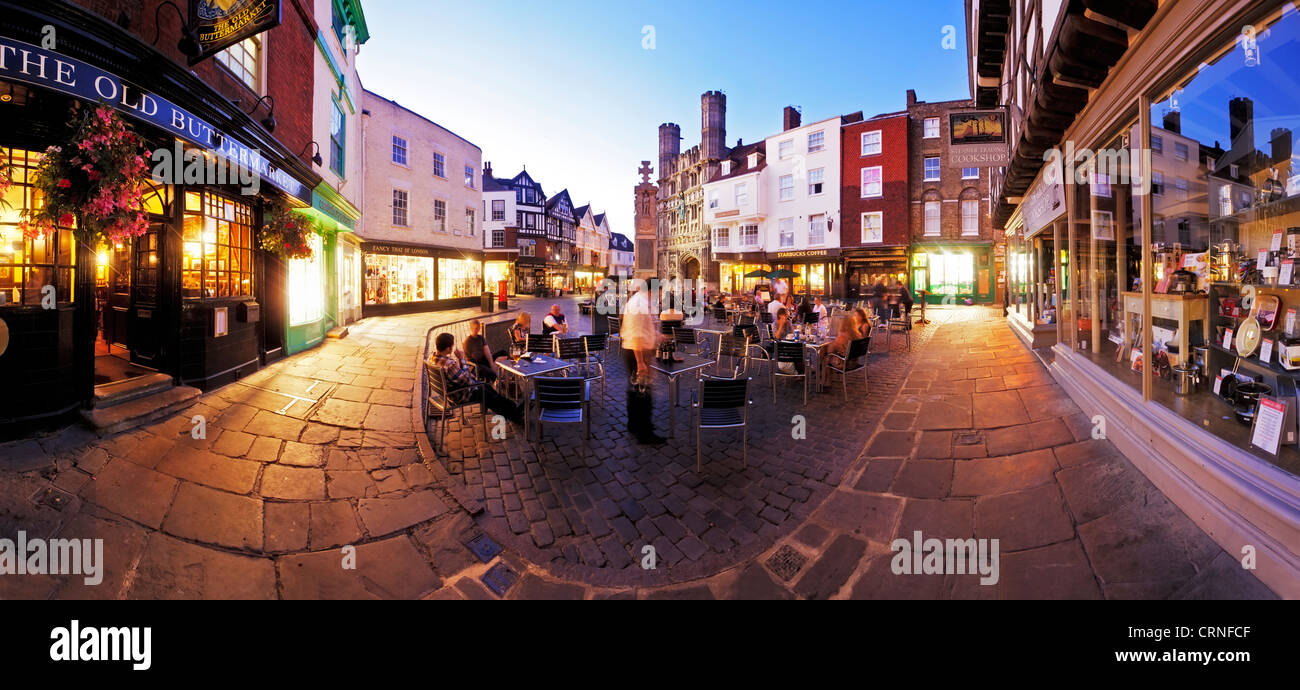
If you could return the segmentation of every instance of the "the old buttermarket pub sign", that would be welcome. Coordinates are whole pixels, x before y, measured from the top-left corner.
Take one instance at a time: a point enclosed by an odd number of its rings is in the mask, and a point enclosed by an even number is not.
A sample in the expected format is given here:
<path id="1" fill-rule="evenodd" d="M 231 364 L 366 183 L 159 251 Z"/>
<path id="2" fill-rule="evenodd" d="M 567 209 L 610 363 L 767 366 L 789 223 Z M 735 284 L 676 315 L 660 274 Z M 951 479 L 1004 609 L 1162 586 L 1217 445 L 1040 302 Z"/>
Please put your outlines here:
<path id="1" fill-rule="evenodd" d="M 202 52 L 188 60 L 191 66 L 246 38 L 280 25 L 280 0 L 190 0 L 190 26 L 196 33 Z"/>

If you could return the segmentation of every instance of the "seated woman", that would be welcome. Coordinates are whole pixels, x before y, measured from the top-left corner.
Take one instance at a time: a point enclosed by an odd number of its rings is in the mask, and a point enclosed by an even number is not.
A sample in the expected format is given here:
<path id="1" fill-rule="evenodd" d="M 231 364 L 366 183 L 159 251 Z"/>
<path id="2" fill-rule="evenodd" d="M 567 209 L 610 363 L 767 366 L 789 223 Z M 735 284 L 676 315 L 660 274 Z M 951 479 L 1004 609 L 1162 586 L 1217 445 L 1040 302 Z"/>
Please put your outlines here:
<path id="1" fill-rule="evenodd" d="M 512 345 L 522 347 L 526 349 L 528 336 L 531 331 L 531 315 L 527 312 L 520 312 L 509 331 Z"/>
<path id="2" fill-rule="evenodd" d="M 794 331 L 794 327 L 787 310 L 783 307 L 777 311 L 775 322 L 772 327 L 772 332 L 773 342 L 766 343 L 765 347 L 770 354 L 775 353 L 775 341 L 784 339 L 792 335 Z"/>
<path id="3" fill-rule="evenodd" d="M 833 354 L 843 357 L 847 355 L 851 342 L 864 337 L 866 332 L 862 330 L 861 319 L 866 316 L 864 310 L 858 309 L 853 312 L 852 318 L 846 318 L 840 324 L 835 338 L 828 347 L 827 356 L 822 358 L 819 367 L 819 382 L 822 386 L 827 383 L 830 371 L 829 362 L 833 359 L 828 355 Z"/>
<path id="4" fill-rule="evenodd" d="M 497 377 L 492 365 L 494 358 L 488 347 L 486 340 L 482 333 L 482 323 L 477 319 L 470 322 L 469 327 L 470 332 L 463 343 L 463 351 L 467 362 L 475 367 L 477 378 L 490 384 L 494 383 Z"/>

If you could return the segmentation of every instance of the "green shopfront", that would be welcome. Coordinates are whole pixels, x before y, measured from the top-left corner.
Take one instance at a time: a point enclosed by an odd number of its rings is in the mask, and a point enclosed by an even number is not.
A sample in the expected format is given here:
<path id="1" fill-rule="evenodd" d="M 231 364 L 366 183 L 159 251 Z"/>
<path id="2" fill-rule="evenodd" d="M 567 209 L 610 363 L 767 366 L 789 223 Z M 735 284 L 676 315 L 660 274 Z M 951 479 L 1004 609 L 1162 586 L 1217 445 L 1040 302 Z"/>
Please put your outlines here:
<path id="1" fill-rule="evenodd" d="M 968 299 L 976 303 L 993 303 L 995 299 L 995 288 L 996 276 L 994 272 L 992 241 L 966 243 L 934 243 L 914 244 L 911 251 L 910 266 L 910 287 L 914 294 L 924 290 L 928 304 L 960 303 Z"/>
<path id="2" fill-rule="evenodd" d="M 313 220 L 320 232 L 311 236 L 312 256 L 305 259 L 294 259 L 286 262 L 287 307 L 285 348 L 288 355 L 320 345 L 329 330 L 347 321 L 340 313 L 341 302 L 347 300 L 347 295 L 359 293 L 359 272 L 351 268 L 349 237 L 361 212 L 325 182 L 313 189 L 313 206 L 297 211 Z"/>

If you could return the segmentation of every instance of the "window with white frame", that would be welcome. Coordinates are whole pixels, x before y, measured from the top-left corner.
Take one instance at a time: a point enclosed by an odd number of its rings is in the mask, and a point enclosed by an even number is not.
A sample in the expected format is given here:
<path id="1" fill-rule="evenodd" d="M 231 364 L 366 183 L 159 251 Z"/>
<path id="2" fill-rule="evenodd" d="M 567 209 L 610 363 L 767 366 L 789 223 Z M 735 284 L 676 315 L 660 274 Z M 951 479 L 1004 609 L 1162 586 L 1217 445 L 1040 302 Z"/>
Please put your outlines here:
<path id="1" fill-rule="evenodd" d="M 408 213 L 409 195 L 407 191 L 399 189 L 393 189 L 393 226 L 405 227 L 408 226 Z"/>
<path id="2" fill-rule="evenodd" d="M 446 202 L 442 200 L 434 200 L 433 205 L 433 216 L 434 230 L 440 232 L 447 232 L 447 209 Z"/>
<path id="3" fill-rule="evenodd" d="M 823 214 L 814 214 L 809 217 L 808 246 L 819 246 L 825 243 L 826 223 L 826 216 Z"/>
<path id="4" fill-rule="evenodd" d="M 923 181 L 940 181 L 940 157 L 926 157 L 924 160 L 924 170 Z"/>
<path id="5" fill-rule="evenodd" d="M 924 236 L 940 236 L 940 201 L 927 201 L 924 205 Z"/>
<path id="6" fill-rule="evenodd" d="M 861 156 L 881 154 L 882 150 L 882 132 L 878 130 L 862 133 L 861 138 Z"/>
<path id="7" fill-rule="evenodd" d="M 867 198 L 882 197 L 882 166 L 873 166 L 861 169 L 861 198 Z"/>
<path id="8" fill-rule="evenodd" d="M 467 165 L 464 168 L 464 172 L 465 186 L 471 189 L 475 187 L 475 167 Z"/>
<path id="9" fill-rule="evenodd" d="M 808 171 L 809 188 L 808 195 L 818 195 L 823 192 L 824 172 L 824 168 L 819 168 Z"/>
<path id="10" fill-rule="evenodd" d="M 879 243 L 883 242 L 883 212 L 868 212 L 862 214 L 861 218 L 862 230 L 862 243 Z"/>
<path id="11" fill-rule="evenodd" d="M 714 230 L 715 239 L 714 237 L 715 246 L 719 248 L 725 248 L 729 246 L 729 239 L 730 231 L 729 227 L 719 227 Z"/>
<path id="12" fill-rule="evenodd" d="M 731 160 L 725 160 L 721 162 L 721 170 L 720 174 L 723 176 L 729 175 L 731 171 Z"/>
<path id="13" fill-rule="evenodd" d="M 963 200 L 961 203 L 961 232 L 963 236 L 979 236 L 979 200 Z"/>
<path id="14" fill-rule="evenodd" d="M 445 160 L 445 155 L 439 152 L 433 152 L 433 174 L 438 177 L 446 179 Z"/>
<path id="15" fill-rule="evenodd" d="M 785 218 L 779 220 L 779 246 L 783 248 L 794 247 L 794 218 Z"/>
<path id="16" fill-rule="evenodd" d="M 494 199 L 492 202 L 492 221 L 504 221 L 505 217 L 505 199 Z"/>
<path id="17" fill-rule="evenodd" d="M 808 145 L 807 152 L 812 153 L 822 151 L 824 148 L 824 131 L 816 131 L 818 132 L 813 132 L 808 135 Z"/>
<path id="18" fill-rule="evenodd" d="M 717 208 L 719 204 L 719 194 L 718 190 L 714 189 L 709 191 L 708 202 L 708 208 L 713 209 Z"/>
<path id="19" fill-rule="evenodd" d="M 794 186 L 793 175 L 785 175 L 779 177 L 779 199 L 783 201 L 786 200 L 792 200 L 794 197 Z"/>
<path id="20" fill-rule="evenodd" d="M 979 167 L 962 167 L 962 179 L 979 179 L 980 176 Z"/>
<path id="21" fill-rule="evenodd" d="M 467 232 L 469 236 L 476 236 L 476 211 L 472 208 L 465 208 L 465 215 Z"/>
<path id="22" fill-rule="evenodd" d="M 1182 142 L 1175 142 L 1174 149 L 1175 147 L 1175 158 L 1182 161 L 1187 161 L 1189 157 L 1189 148 L 1187 144 Z"/>
<path id="23" fill-rule="evenodd" d="M 1227 216 L 1233 214 L 1231 195 L 1231 188 L 1226 184 L 1219 187 L 1220 216 Z"/>
<path id="24" fill-rule="evenodd" d="M 536 257 L 536 240 L 530 239 L 521 239 L 519 242 L 519 252 L 520 256 L 532 257 Z"/>
<path id="25" fill-rule="evenodd" d="M 793 140 L 787 140 L 779 143 L 778 152 L 780 161 L 787 159 L 793 154 Z"/>
<path id="26" fill-rule="evenodd" d="M 940 135 L 940 122 L 939 118 L 936 117 L 932 118 L 925 118 L 923 126 L 923 138 L 938 138 Z"/>
<path id="27" fill-rule="evenodd" d="M 506 234 L 504 229 L 497 229 L 492 231 L 492 248 L 505 248 L 505 238 Z"/>
<path id="28" fill-rule="evenodd" d="M 744 183 L 735 184 L 734 191 L 735 203 L 737 208 L 743 208 L 747 203 L 747 185 Z"/>
<path id="29" fill-rule="evenodd" d="M 756 247 L 759 243 L 759 226 L 755 224 L 742 226 L 741 231 L 741 237 L 742 245 L 748 247 Z"/>
<path id="30" fill-rule="evenodd" d="M 259 35 L 246 38 L 217 53 L 216 57 L 218 62 L 226 68 L 247 87 L 255 92 L 260 93 L 260 83 L 261 39 Z"/>
<path id="31" fill-rule="evenodd" d="M 392 138 L 392 162 L 405 166 L 408 165 L 408 145 L 405 138 L 395 135 Z"/>

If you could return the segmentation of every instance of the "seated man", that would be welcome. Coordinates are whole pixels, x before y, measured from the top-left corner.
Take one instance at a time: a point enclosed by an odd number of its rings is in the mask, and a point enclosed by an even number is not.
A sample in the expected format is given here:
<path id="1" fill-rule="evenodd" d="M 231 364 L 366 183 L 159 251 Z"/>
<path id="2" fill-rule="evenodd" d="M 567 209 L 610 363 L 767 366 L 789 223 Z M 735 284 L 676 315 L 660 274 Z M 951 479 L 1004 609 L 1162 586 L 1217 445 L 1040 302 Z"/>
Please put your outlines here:
<path id="1" fill-rule="evenodd" d="M 559 304 L 553 304 L 549 313 L 544 317 L 543 324 L 543 335 L 549 336 L 557 332 L 562 336 L 567 335 L 567 326 L 564 315 Z"/>
<path id="2" fill-rule="evenodd" d="M 428 364 L 442 368 L 446 382 L 448 395 L 453 402 L 459 403 L 472 398 L 473 394 L 466 388 L 480 382 L 475 372 L 475 366 L 466 360 L 463 352 L 454 350 L 455 338 L 451 333 L 440 333 L 435 340 L 436 353 Z M 522 423 L 523 418 L 521 409 L 516 403 L 499 394 L 489 386 L 485 386 L 483 390 L 488 408 L 513 422 Z"/>

